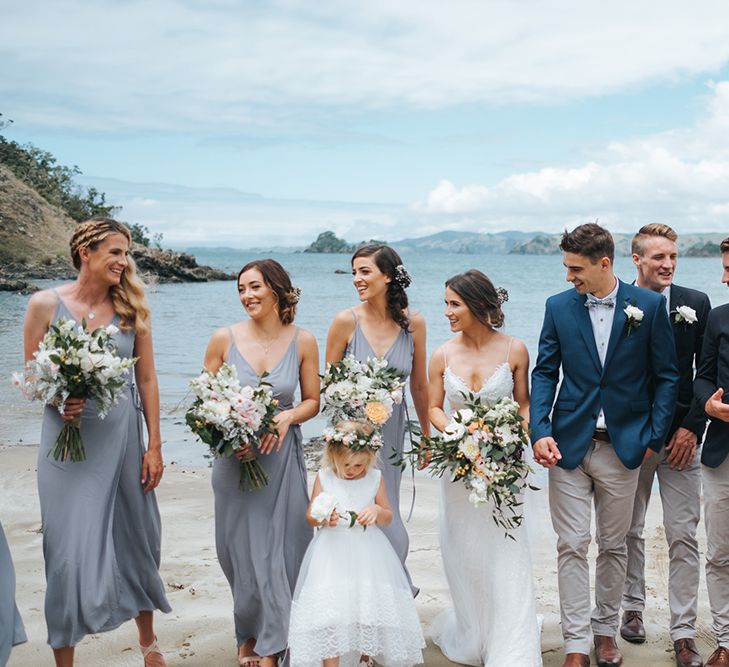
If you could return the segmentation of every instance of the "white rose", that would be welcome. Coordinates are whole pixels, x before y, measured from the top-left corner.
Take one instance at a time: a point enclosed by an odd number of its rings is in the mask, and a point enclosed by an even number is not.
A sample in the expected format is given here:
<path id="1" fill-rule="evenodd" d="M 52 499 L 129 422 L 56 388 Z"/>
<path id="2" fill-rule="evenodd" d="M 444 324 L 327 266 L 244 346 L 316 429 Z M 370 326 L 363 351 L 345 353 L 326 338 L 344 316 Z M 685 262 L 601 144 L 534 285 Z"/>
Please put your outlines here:
<path id="1" fill-rule="evenodd" d="M 642 310 L 637 307 L 632 305 L 628 305 L 624 310 L 625 313 L 628 318 L 637 322 L 643 321 L 644 314 Z"/>
<path id="2" fill-rule="evenodd" d="M 471 461 L 475 461 L 480 453 L 480 449 L 476 440 L 472 437 L 467 437 L 461 442 L 459 446 L 459 450 Z"/>
<path id="3" fill-rule="evenodd" d="M 458 440 L 464 436 L 466 432 L 466 428 L 463 424 L 455 422 L 451 422 L 443 429 L 443 437 L 445 441 L 450 442 Z"/>
<path id="4" fill-rule="evenodd" d="M 321 523 L 329 520 L 333 511 L 335 510 L 337 502 L 333 495 L 321 491 L 311 503 L 310 513 L 312 518 L 317 522 Z"/>
<path id="5" fill-rule="evenodd" d="M 454 413 L 454 416 L 458 416 L 463 424 L 469 424 L 473 418 L 473 410 L 469 408 L 464 408 L 459 410 Z"/>
<path id="6" fill-rule="evenodd" d="M 680 317 L 680 321 L 684 321 L 690 324 L 692 324 L 698 321 L 697 317 L 696 312 L 693 308 L 683 305 L 685 306 L 678 306 L 676 309 L 677 313 Z"/>

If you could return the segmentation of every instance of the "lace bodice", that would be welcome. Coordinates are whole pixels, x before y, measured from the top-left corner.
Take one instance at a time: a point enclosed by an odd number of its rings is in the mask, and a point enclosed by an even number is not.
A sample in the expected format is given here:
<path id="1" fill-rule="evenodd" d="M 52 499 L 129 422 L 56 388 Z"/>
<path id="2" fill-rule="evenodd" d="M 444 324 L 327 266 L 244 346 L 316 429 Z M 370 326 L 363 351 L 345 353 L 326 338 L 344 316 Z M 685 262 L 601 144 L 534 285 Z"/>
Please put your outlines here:
<path id="1" fill-rule="evenodd" d="M 342 479 L 336 476 L 331 468 L 325 467 L 318 472 L 322 490 L 334 496 L 337 501 L 337 509 L 344 511 L 350 510 L 358 512 L 373 503 L 380 485 L 381 471 L 374 468 L 368 471 L 366 475 L 360 479 L 348 480 Z"/>
<path id="2" fill-rule="evenodd" d="M 491 375 L 483 383 L 479 391 L 473 393 L 483 401 L 490 402 L 498 400 L 503 397 L 512 396 L 514 386 L 512 370 L 509 363 L 505 361 L 497 367 Z M 451 410 L 456 410 L 462 408 L 465 402 L 465 396 L 471 391 L 469 385 L 447 365 L 444 374 L 444 384 L 445 394 Z"/>

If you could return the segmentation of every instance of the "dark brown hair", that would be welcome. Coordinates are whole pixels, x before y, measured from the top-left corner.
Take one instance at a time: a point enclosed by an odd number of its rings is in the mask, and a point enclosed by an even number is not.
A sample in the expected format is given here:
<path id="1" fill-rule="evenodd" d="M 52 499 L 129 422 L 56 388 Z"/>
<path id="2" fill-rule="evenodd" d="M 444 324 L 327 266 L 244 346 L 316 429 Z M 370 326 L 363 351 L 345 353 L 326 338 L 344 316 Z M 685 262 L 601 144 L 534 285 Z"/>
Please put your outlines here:
<path id="1" fill-rule="evenodd" d="M 379 270 L 391 279 L 387 286 L 387 304 L 389 313 L 393 320 L 405 331 L 409 331 L 410 321 L 407 315 L 408 299 L 405 288 L 409 283 L 409 277 L 403 268 L 399 273 L 397 268 L 403 266 L 400 256 L 394 249 L 384 244 L 368 244 L 357 249 L 352 257 L 351 262 L 360 257 L 372 257 Z M 407 277 L 406 281 L 401 277 L 403 273 Z"/>
<path id="2" fill-rule="evenodd" d="M 722 241 L 720 245 L 720 249 L 721 253 L 729 252 L 729 236 Z"/>
<path id="3" fill-rule="evenodd" d="M 677 233 L 670 226 L 660 223 L 652 223 L 643 226 L 637 233 L 632 240 L 631 247 L 631 253 L 641 256 L 645 253 L 645 241 L 651 237 L 663 237 L 675 243 L 678 237 Z"/>
<path id="4" fill-rule="evenodd" d="M 501 300 L 496 289 L 490 279 L 483 273 L 475 268 L 454 276 L 445 281 L 445 286 L 458 294 L 477 320 L 486 326 L 496 329 L 502 327 L 505 319 L 501 304 Z"/>
<path id="5" fill-rule="evenodd" d="M 297 305 L 299 298 L 299 290 L 293 287 L 289 274 L 277 260 L 267 258 L 252 261 L 246 264 L 239 272 L 237 280 L 238 285 L 242 274 L 252 269 L 257 269 L 261 274 L 266 285 L 272 289 L 278 300 L 278 313 L 281 323 L 285 325 L 292 323 L 295 318 Z"/>
<path id="6" fill-rule="evenodd" d="M 613 263 L 615 251 L 612 235 L 605 229 L 596 223 L 587 223 L 577 227 L 571 232 L 565 230 L 559 247 L 564 252 L 577 254 L 588 258 L 594 265 L 604 257 L 608 257 Z"/>

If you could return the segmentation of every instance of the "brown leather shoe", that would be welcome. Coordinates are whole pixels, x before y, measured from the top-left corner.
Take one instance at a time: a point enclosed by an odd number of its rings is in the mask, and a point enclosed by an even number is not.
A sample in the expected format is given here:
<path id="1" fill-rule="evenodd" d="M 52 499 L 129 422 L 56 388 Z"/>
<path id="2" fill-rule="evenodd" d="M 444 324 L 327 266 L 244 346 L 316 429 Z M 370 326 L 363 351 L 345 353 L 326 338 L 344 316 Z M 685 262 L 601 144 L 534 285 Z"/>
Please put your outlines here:
<path id="1" fill-rule="evenodd" d="M 594 641 L 595 651 L 598 667 L 618 667 L 622 664 L 623 658 L 613 637 L 606 636 L 594 635 Z"/>
<path id="2" fill-rule="evenodd" d="M 677 667 L 703 667 L 703 663 L 696 647 L 694 639 L 690 638 L 683 638 L 674 642 L 674 648 Z"/>
<path id="3" fill-rule="evenodd" d="M 590 667 L 590 659 L 589 655 L 584 654 L 580 653 L 567 653 L 562 667 Z"/>
<path id="4" fill-rule="evenodd" d="M 624 612 L 622 622 L 620 629 L 620 634 L 622 638 L 629 642 L 639 644 L 644 643 L 646 639 L 646 634 L 641 612 L 629 610 Z"/>
<path id="5" fill-rule="evenodd" d="M 728 649 L 720 645 L 711 655 L 706 663 L 705 667 L 729 667 L 729 649 Z"/>

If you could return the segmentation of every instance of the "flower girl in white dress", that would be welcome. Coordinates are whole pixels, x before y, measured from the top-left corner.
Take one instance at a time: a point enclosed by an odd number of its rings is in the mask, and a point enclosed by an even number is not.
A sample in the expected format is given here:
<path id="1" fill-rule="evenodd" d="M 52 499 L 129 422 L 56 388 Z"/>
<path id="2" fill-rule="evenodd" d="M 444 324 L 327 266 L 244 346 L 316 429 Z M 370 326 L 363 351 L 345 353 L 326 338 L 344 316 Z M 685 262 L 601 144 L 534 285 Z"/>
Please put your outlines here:
<path id="1" fill-rule="evenodd" d="M 423 662 L 422 649 L 425 644 L 412 593 L 401 563 L 390 543 L 380 528 L 393 520 L 381 474 L 374 466 L 376 460 L 375 441 L 357 422 L 344 422 L 326 434 L 327 444 L 322 467 L 316 478 L 306 521 L 319 528 L 304 557 L 294 595 L 289 632 L 291 667 L 348 667 L 360 664 L 372 665 L 372 660 L 389 667 L 407 667 Z"/>

